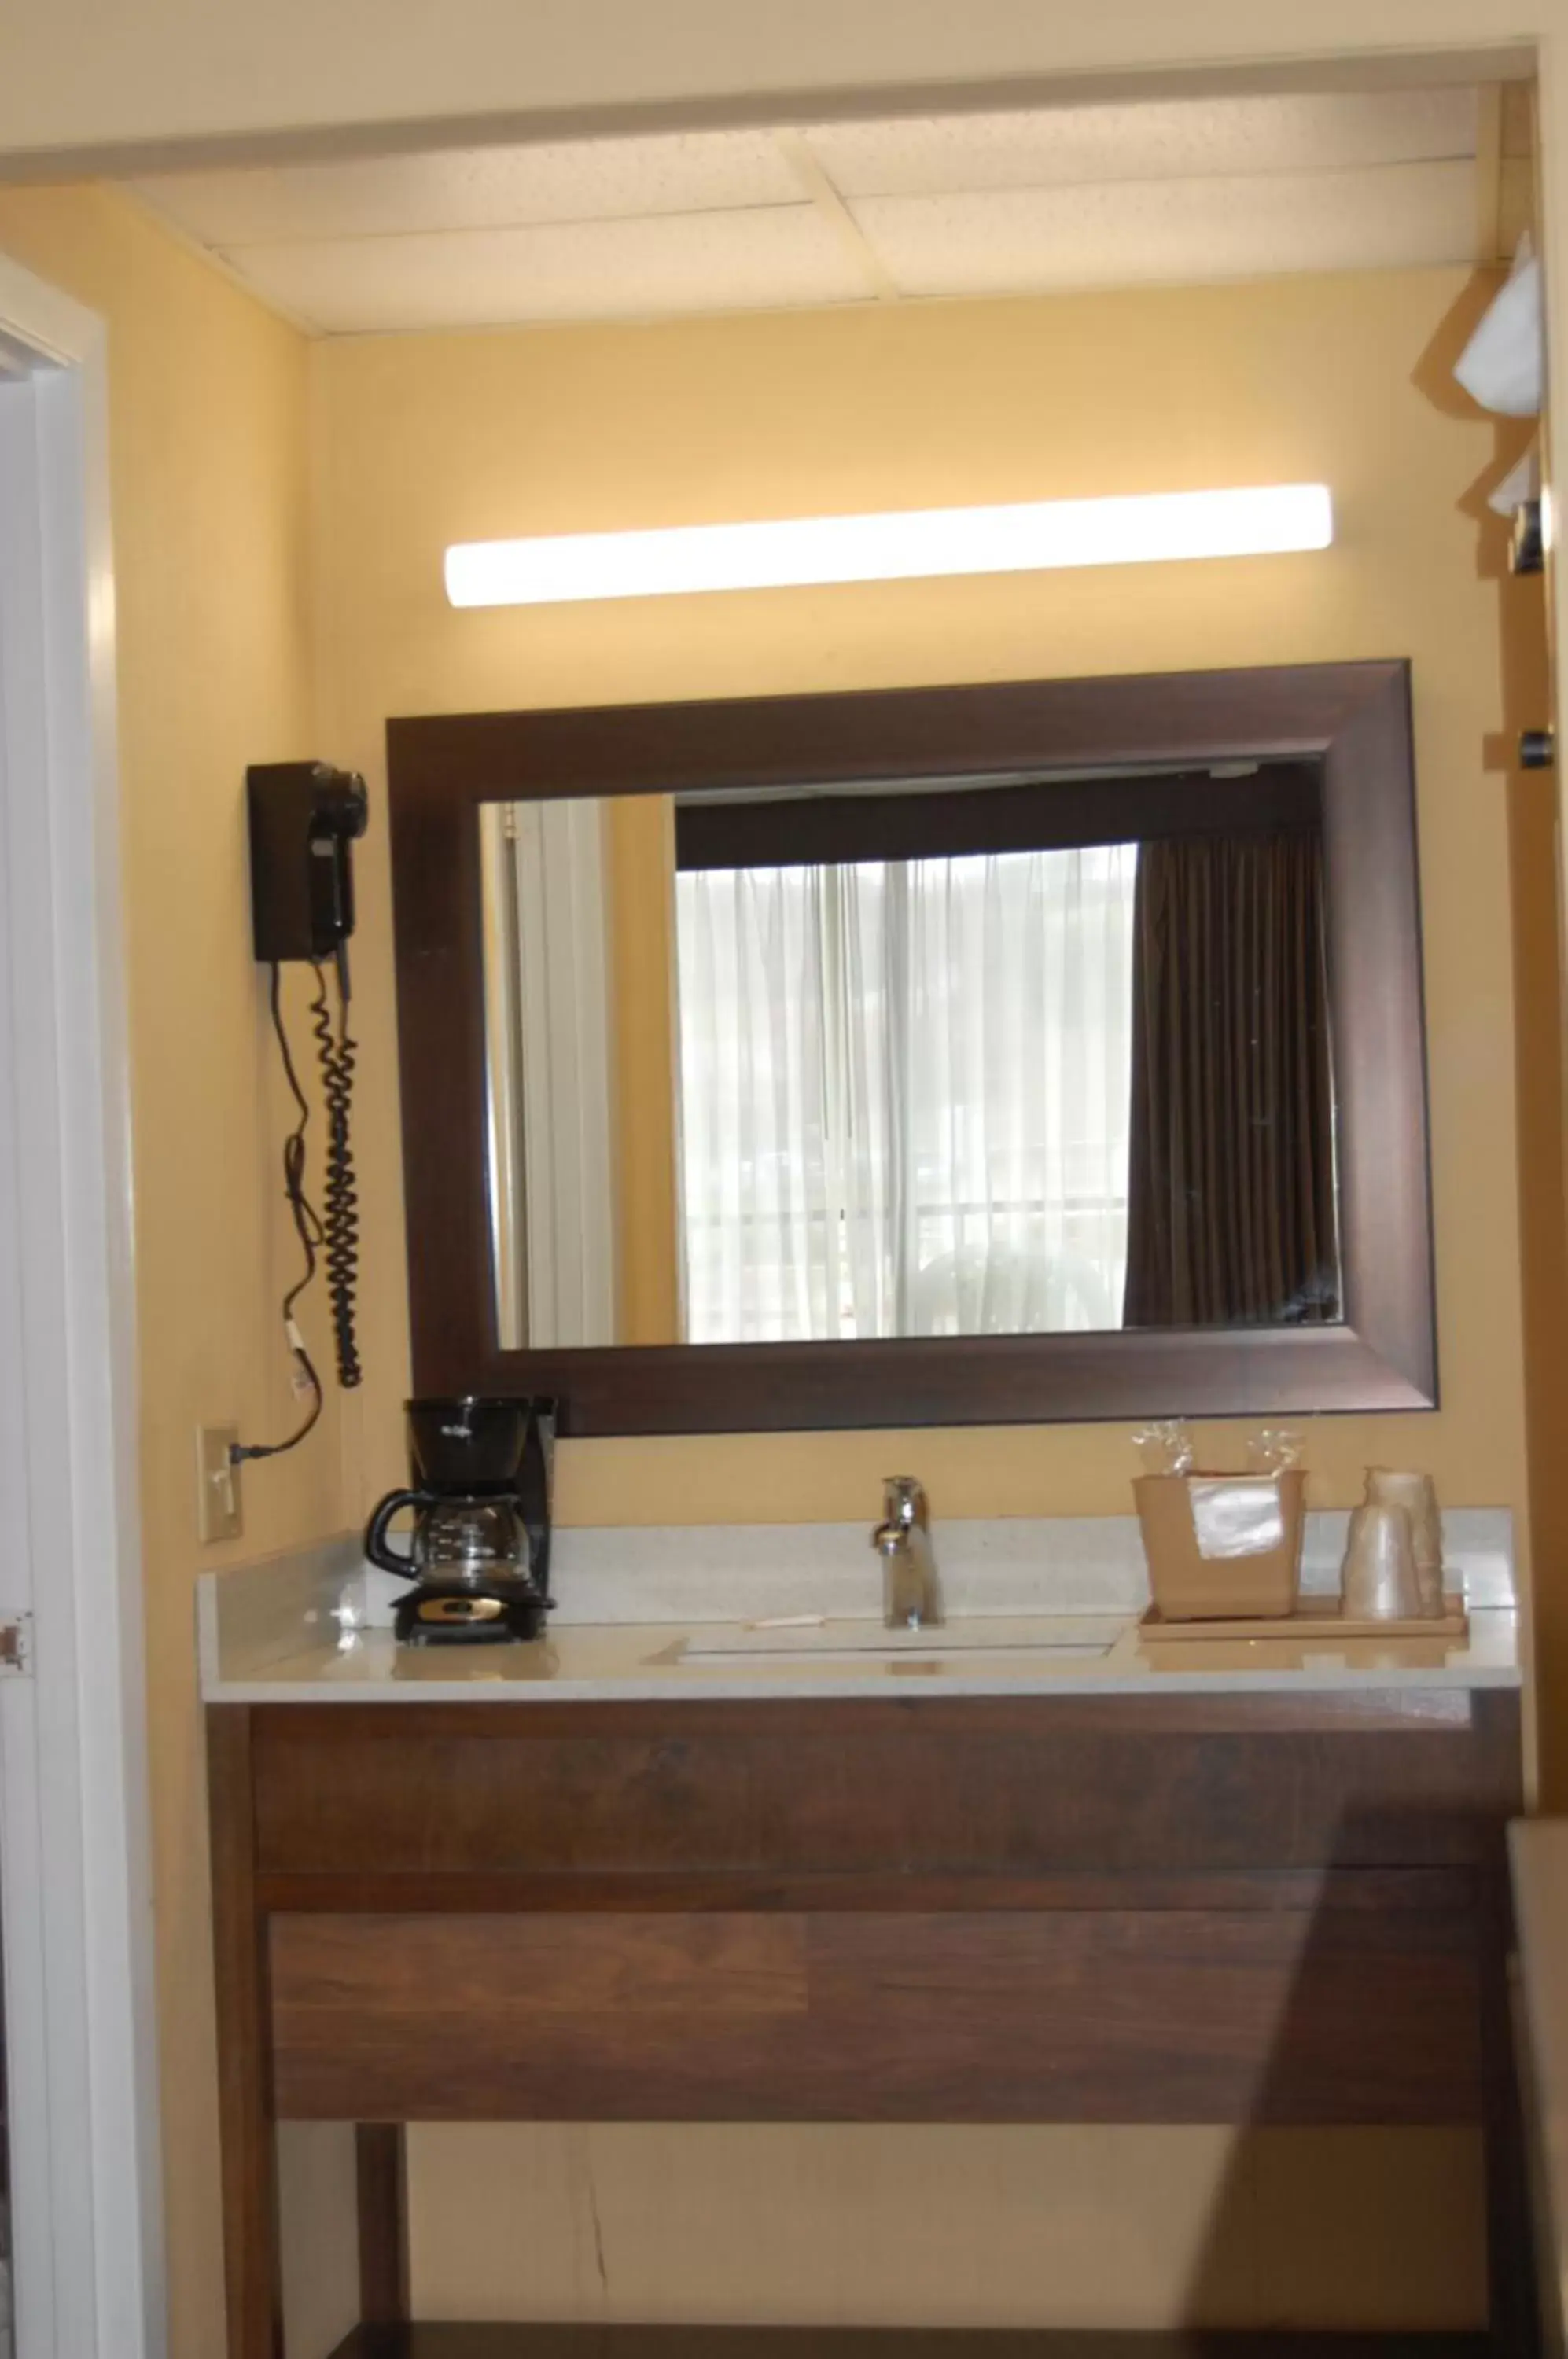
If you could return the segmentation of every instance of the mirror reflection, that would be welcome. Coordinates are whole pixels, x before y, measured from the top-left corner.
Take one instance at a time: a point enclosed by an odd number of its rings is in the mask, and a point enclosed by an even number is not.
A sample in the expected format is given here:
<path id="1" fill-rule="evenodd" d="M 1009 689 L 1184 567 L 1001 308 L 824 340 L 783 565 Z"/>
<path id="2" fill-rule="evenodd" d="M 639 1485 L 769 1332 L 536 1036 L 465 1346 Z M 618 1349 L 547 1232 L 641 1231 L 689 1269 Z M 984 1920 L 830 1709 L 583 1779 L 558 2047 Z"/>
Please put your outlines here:
<path id="1" fill-rule="evenodd" d="M 499 1339 L 505 1349 L 635 1343 L 738 1343 L 1332 1322 L 1341 1317 L 1319 787 L 1311 765 L 1237 765 L 1220 771 L 903 783 L 485 805 L 481 813 L 491 1220 Z"/>

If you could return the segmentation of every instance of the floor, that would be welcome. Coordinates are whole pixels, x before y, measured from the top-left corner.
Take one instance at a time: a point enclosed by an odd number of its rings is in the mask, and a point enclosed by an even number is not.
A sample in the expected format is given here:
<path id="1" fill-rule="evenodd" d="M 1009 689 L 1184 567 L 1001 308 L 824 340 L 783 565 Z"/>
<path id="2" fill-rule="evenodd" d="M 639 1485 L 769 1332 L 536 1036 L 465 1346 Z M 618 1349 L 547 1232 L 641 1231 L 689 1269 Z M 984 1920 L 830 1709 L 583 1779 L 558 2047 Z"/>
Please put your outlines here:
<path id="1" fill-rule="evenodd" d="M 1483 2359 L 1489 2343 L 1483 2334 L 1352 2334 L 1231 2333 L 1178 2330 L 1164 2333 L 1051 2331 L 999 2331 L 558 2325 L 432 2324 L 358 2328 L 332 2359 Z"/>

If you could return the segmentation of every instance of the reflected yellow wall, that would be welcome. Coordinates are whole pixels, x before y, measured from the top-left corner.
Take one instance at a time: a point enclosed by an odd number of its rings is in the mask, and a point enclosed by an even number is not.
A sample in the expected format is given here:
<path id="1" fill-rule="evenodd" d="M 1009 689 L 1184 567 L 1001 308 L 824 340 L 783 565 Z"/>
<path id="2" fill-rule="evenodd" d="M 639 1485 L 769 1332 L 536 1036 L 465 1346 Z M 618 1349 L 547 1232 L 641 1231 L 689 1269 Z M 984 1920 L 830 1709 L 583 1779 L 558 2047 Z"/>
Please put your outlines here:
<path id="1" fill-rule="evenodd" d="M 1468 495 L 1495 455 L 1494 435 L 1445 379 L 1459 325 L 1486 293 L 1456 270 L 639 327 L 340 342 L 315 353 L 322 696 L 333 753 L 383 781 L 381 725 L 388 713 L 763 694 L 943 681 L 1404 657 L 1413 659 L 1444 1406 L 1429 1418 L 1304 1419 L 1316 1499 L 1348 1503 L 1371 1457 L 1431 1467 L 1450 1501 L 1502 1503 L 1527 1512 L 1510 882 L 1506 800 L 1486 765 L 1503 718 L 1496 554 Z M 417 2286 L 422 2298 L 482 2312 L 832 2317 L 897 2317 L 905 2156 L 942 2190 L 946 2249 L 977 2317 L 1052 2319 L 1026 2253 L 996 2227 L 1003 2181 L 974 2178 L 946 2132 L 861 2133 L 845 2245 L 830 2267 L 779 2291 L 773 2224 L 782 2203 L 810 2213 L 820 2146 L 813 2133 L 658 2133 L 658 2181 L 698 2217 L 712 2173 L 746 2188 L 711 2276 L 689 2250 L 674 2284 L 652 2195 L 626 2221 L 615 2287 L 481 2254 L 485 2186 L 566 2185 L 575 2207 L 597 2168 L 575 2130 L 415 2134 Z M 1318 478 L 1334 489 L 1340 536 L 1328 554 L 1222 564 L 455 614 L 443 602 L 440 557 L 453 538 Z M 559 1511 L 566 1523 L 866 1518 L 889 1463 L 916 1467 L 938 1516 L 1127 1512 L 1132 1454 L 1125 1425 L 569 1442 L 559 1457 Z M 1085 2178 L 1072 2134 L 1021 2131 L 1007 2163 L 1057 2225 L 1076 2208 L 1087 2318 L 1150 2323 L 1196 2301 L 1213 2207 L 1162 2242 L 1175 2196 L 1214 2167 L 1214 2133 L 1106 2133 L 1103 2179 Z M 365 1185 L 371 1386 L 365 1495 L 398 1475 L 406 1344 L 385 832 L 377 827 L 362 864 Z M 1367 2316 L 1464 2323 L 1479 2299 L 1471 2263 L 1435 2284 L 1391 2218 L 1371 2235 Z M 1475 2256 L 1474 2154 L 1434 2155 L 1424 2237 Z M 1215 2277 L 1210 2312 L 1233 2323 L 1281 2315 L 1250 2280 Z M 1323 2268 L 1286 2304 L 1292 2320 L 1331 2323 L 1335 2271 Z M 1295 2193 L 1348 2168 L 1309 2141 L 1288 2149 Z M 1284 2201 L 1238 2162 L 1224 2184 L 1245 2189 L 1260 2235 Z M 659 1146 L 648 1217 L 667 1235 L 668 1148 Z M 620 1014 L 652 1021 L 651 964 Z M 665 1076 L 648 1061 L 648 1099 L 668 1110 Z M 1539 940 L 1541 867 L 1524 884 Z M 989 2253 L 983 2288 L 964 2273 Z"/>
<path id="2" fill-rule="evenodd" d="M 280 1438 L 297 1423 L 277 1304 L 297 1265 L 282 1202 L 277 1154 L 288 1122 L 250 940 L 243 788 L 246 763 L 314 754 L 307 588 L 308 413 L 305 342 L 111 193 L 79 190 L 0 195 L 0 248 L 107 318 L 112 488 L 117 589 L 119 727 L 132 1062 L 145 1569 L 169 2252 L 175 2359 L 211 2359 L 223 2348 L 202 1734 L 196 1703 L 192 1584 L 198 1570 L 330 1532 L 345 1521 L 339 1402 L 331 1394 L 321 1430 L 298 1453 L 244 1474 L 245 1536 L 223 1550 L 197 1547 L 192 1436 L 198 1420 L 238 1419 L 249 1439 Z M 303 1312 L 308 1332 L 324 1343 L 320 1306 Z M 304 1018 L 291 990 L 296 1040 L 303 1042 Z"/>
<path id="3" fill-rule="evenodd" d="M 616 1082 L 616 1192 L 619 1264 L 618 1332 L 627 1345 L 668 1343 L 680 1341 L 676 1182 L 673 894 L 674 863 L 674 802 L 664 795 L 613 798 L 607 804 Z"/>

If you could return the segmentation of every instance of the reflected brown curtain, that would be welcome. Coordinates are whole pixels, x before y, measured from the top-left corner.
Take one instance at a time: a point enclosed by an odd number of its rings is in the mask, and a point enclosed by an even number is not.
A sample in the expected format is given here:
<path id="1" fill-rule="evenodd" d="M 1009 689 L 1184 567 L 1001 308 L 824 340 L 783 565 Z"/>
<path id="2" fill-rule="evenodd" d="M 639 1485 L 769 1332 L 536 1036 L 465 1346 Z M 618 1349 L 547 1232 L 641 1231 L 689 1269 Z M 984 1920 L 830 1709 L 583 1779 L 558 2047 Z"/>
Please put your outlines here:
<path id="1" fill-rule="evenodd" d="M 1305 832 L 1183 838 L 1141 845 L 1136 886 L 1128 1263 L 1124 1318 L 1127 1327 L 1327 1322 L 1340 1316 L 1333 1164 L 1333 1120 L 1320 847 L 1316 834 Z"/>

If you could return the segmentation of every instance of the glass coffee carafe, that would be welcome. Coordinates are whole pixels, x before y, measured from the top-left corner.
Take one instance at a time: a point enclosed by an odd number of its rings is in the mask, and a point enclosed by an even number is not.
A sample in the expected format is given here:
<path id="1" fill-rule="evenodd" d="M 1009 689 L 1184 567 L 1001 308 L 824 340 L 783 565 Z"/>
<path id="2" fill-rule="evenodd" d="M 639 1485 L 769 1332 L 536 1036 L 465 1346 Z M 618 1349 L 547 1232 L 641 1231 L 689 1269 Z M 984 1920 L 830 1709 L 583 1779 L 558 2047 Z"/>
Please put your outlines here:
<path id="1" fill-rule="evenodd" d="M 544 1591 L 549 1536 L 549 1494 L 554 1426 L 554 1403 L 455 1397 L 411 1402 L 407 1410 L 414 1484 L 382 1498 L 370 1518 L 364 1545 L 368 1561 L 417 1585 L 397 1605 L 398 1637 L 419 1643 L 462 1638 L 528 1638 L 537 1635 L 550 1602 Z M 389 1527 L 407 1510 L 415 1519 L 407 1549 L 392 1546 Z"/>
<path id="2" fill-rule="evenodd" d="M 529 1542 L 517 1501 L 504 1497 L 455 1498 L 436 1496 L 419 1506 L 410 1551 L 411 1567 L 421 1576 L 482 1583 L 496 1574 L 527 1578 L 531 1568 Z"/>

